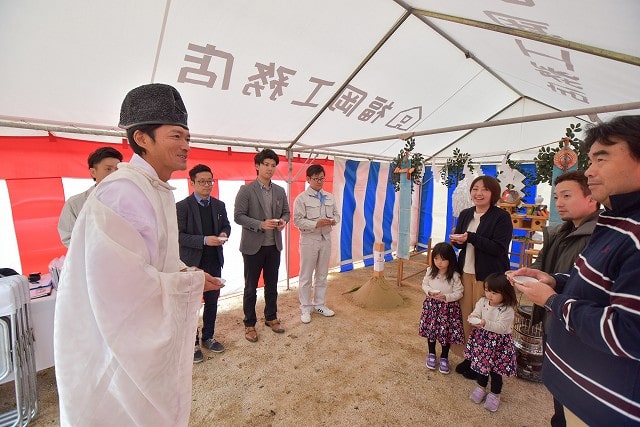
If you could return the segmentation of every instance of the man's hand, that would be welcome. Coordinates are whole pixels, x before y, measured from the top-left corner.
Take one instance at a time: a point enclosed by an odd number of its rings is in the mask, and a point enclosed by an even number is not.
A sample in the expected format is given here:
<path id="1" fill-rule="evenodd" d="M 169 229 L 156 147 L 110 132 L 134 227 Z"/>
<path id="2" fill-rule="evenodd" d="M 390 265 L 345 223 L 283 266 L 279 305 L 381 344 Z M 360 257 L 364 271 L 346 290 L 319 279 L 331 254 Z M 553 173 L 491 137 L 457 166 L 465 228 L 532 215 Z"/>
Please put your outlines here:
<path id="1" fill-rule="evenodd" d="M 554 290 L 556 283 L 555 278 L 549 274 L 539 270 L 525 267 L 514 271 L 509 271 L 505 274 L 509 280 L 516 289 L 520 291 L 531 301 L 542 307 L 550 296 L 556 293 Z M 514 277 L 523 276 L 534 278 L 537 281 L 519 281 Z"/>
<path id="2" fill-rule="evenodd" d="M 549 274 L 539 270 L 526 267 L 513 271 L 508 271 L 505 273 L 508 279 L 513 283 L 513 277 L 518 276 L 525 276 L 534 278 L 540 282 L 544 283 L 553 289 L 555 288 L 556 282 L 555 278 Z"/>
<path id="3" fill-rule="evenodd" d="M 226 235 L 223 235 L 224 233 L 219 236 L 206 236 L 205 239 L 205 244 L 208 246 L 219 246 L 223 245 L 226 241 L 227 240 Z"/>
<path id="4" fill-rule="evenodd" d="M 224 285 L 220 279 L 212 276 L 208 273 L 205 272 L 205 280 L 203 292 L 222 289 L 220 288 L 224 287 Z"/>
<path id="5" fill-rule="evenodd" d="M 316 221 L 316 228 L 321 228 L 327 226 L 332 226 L 336 224 L 336 221 L 333 219 L 325 218 L 321 218 Z"/>
<path id="6" fill-rule="evenodd" d="M 547 300 L 551 295 L 555 294 L 554 290 L 546 284 L 542 282 L 525 282 L 521 284 L 515 281 L 514 284 L 515 288 L 519 290 L 531 301 L 536 304 L 543 307 Z"/>
<path id="7" fill-rule="evenodd" d="M 267 219 L 261 222 L 261 228 L 264 230 L 271 230 L 277 228 L 281 231 L 284 227 L 283 225 L 281 229 L 280 226 L 280 222 L 284 223 L 285 222 L 278 219 Z"/>

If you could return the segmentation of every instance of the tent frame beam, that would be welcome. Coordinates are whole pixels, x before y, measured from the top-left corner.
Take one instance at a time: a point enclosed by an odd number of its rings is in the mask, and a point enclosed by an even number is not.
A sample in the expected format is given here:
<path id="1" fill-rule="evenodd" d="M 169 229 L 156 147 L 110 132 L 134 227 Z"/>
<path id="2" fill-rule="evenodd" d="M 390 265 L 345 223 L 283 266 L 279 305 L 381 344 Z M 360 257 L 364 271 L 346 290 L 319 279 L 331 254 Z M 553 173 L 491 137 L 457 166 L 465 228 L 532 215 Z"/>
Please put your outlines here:
<path id="1" fill-rule="evenodd" d="M 412 137 L 499 126 L 585 115 L 590 116 L 600 113 L 615 112 L 640 109 L 640 101 L 635 102 L 562 111 L 497 120 L 480 122 L 426 130 L 355 140 L 344 141 L 304 147 L 285 147 L 286 142 L 264 141 L 226 141 L 203 136 L 192 136 L 191 142 L 209 145 L 248 147 L 259 149 L 266 148 L 310 154 L 336 156 L 346 156 L 372 160 L 390 161 L 392 157 L 372 155 L 344 150 L 326 150 L 330 148 L 393 140 L 405 140 Z M 14 118 L 9 120 L 5 117 L 0 116 L 0 127 L 7 127 L 77 134 L 102 135 L 122 138 L 126 138 L 125 132 L 111 128 L 85 128 L 72 125 L 27 123 L 23 120 Z"/>
<path id="2" fill-rule="evenodd" d="M 448 144 L 438 151 L 429 156 L 426 160 L 430 160 L 432 158 L 436 158 L 440 154 L 450 147 L 454 146 L 463 139 L 475 131 L 475 129 L 471 129 L 463 135 L 457 138 L 449 144 Z M 491 116 L 486 120 L 490 120 L 507 110 L 512 106 L 521 101 L 529 99 L 534 102 L 544 105 L 549 108 L 558 111 L 560 111 L 551 106 L 544 104 L 539 101 L 523 96 L 506 106 L 496 113 Z M 590 121 L 578 118 L 577 119 L 586 123 Z"/>
<path id="3" fill-rule="evenodd" d="M 475 20 L 431 11 L 418 9 L 413 9 L 412 13 L 423 16 L 475 27 L 536 41 L 561 47 L 605 58 L 638 66 L 640 63 L 640 58 L 635 56 L 596 47 L 576 42 L 542 34 L 503 26 Z M 465 53 L 470 57 L 473 55 L 469 52 Z"/>
<path id="4" fill-rule="evenodd" d="M 526 122 L 541 121 L 568 117 L 585 115 L 588 116 L 593 114 L 624 111 L 640 109 L 640 101 L 628 103 L 617 104 L 579 109 L 561 111 L 518 117 L 459 125 L 421 131 L 412 132 L 362 139 L 315 145 L 313 149 L 319 149 L 375 142 L 385 141 L 393 139 L 405 140 L 412 137 L 438 134 L 473 129 L 484 128 L 522 123 Z M 308 151 L 300 148 L 293 151 Z"/>
<path id="5" fill-rule="evenodd" d="M 126 139 L 126 132 L 112 127 L 104 127 L 89 125 L 78 125 L 55 122 L 34 122 L 29 119 L 0 116 L 0 127 L 24 129 L 52 133 L 62 133 L 112 137 Z M 246 138 L 238 138 L 227 140 L 219 137 L 193 134 L 190 141 L 193 144 L 198 144 L 208 146 L 253 148 L 259 150 L 266 148 L 286 151 L 290 141 L 253 140 Z M 393 157 L 343 150 L 331 150 L 315 149 L 315 147 L 309 147 L 306 153 L 318 156 L 340 156 L 368 160 L 391 161 Z"/>

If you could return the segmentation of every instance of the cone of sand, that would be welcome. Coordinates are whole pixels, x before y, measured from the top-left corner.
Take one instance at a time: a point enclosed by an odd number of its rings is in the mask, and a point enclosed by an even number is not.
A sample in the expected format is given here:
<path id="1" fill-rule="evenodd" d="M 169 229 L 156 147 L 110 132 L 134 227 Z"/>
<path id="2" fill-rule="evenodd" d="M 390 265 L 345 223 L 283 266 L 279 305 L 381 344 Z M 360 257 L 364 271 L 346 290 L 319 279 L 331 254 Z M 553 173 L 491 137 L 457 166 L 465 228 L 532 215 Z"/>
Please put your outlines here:
<path id="1" fill-rule="evenodd" d="M 365 283 L 357 290 L 353 292 L 352 297 L 354 303 L 359 306 L 368 309 L 384 309 L 397 307 L 403 304 L 403 299 L 398 293 L 395 286 L 388 284 L 384 278 L 384 257 L 384 245 L 381 241 L 374 243 L 374 269 L 372 278 Z"/>

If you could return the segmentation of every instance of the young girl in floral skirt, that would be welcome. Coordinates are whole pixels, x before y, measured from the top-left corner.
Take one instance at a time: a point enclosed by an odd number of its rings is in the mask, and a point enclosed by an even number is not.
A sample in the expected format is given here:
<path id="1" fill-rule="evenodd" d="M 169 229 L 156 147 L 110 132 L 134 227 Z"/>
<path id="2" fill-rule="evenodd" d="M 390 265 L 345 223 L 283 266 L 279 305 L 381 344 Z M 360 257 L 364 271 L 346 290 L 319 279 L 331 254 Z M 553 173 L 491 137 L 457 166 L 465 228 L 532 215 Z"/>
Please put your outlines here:
<path id="1" fill-rule="evenodd" d="M 473 327 L 463 356 L 471 362 L 471 369 L 478 373 L 477 386 L 470 395 L 470 400 L 479 405 L 484 400 L 484 408 L 492 412 L 496 411 L 499 406 L 503 382 L 502 375 L 511 376 L 516 376 L 516 352 L 512 335 L 512 331 L 517 301 L 514 289 L 505 275 L 495 273 L 488 276 L 485 280 L 485 297 L 480 298 L 467 320 Z M 490 393 L 485 391 L 491 376 L 491 382 Z"/>
<path id="2" fill-rule="evenodd" d="M 432 249 L 432 265 L 429 267 L 422 283 L 422 287 L 426 295 L 423 305 L 419 328 L 419 335 L 426 338 L 428 343 L 428 354 L 426 363 L 427 369 L 434 370 L 439 365 L 439 371 L 444 374 L 448 374 L 450 370 L 448 355 L 451 344 L 464 344 L 464 336 L 460 306 L 458 302 L 463 296 L 463 288 L 460 276 L 457 270 L 457 261 L 455 251 L 449 243 L 442 242 L 435 245 Z M 442 350 L 438 365 L 436 356 L 436 340 L 441 344 Z"/>

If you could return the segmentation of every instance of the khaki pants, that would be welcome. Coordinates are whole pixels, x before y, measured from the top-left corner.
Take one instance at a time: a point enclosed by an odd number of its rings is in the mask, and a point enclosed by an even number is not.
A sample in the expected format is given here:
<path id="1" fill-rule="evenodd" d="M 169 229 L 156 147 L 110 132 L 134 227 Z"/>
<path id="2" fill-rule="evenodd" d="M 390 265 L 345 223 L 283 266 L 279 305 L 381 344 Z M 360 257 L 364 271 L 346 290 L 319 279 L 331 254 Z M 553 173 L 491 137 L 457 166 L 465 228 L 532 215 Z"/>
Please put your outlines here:
<path id="1" fill-rule="evenodd" d="M 585 423 L 566 407 L 564 407 L 564 411 L 566 422 L 566 426 L 569 427 L 587 427 L 587 424 Z"/>
<path id="2" fill-rule="evenodd" d="M 331 241 L 326 239 L 316 240 L 303 235 L 300 239 L 300 260 L 299 283 L 298 293 L 300 302 L 301 312 L 311 313 L 317 307 L 325 306 L 328 270 L 331 252 Z"/>
<path id="3" fill-rule="evenodd" d="M 463 296 L 459 302 L 461 309 L 463 326 L 465 337 L 465 342 L 468 338 L 471 330 L 471 325 L 467 322 L 467 318 L 473 310 L 478 300 L 484 296 L 484 281 L 477 281 L 474 274 L 462 273 L 462 282 L 464 290 Z M 458 345 L 454 345 L 452 348 L 453 353 L 461 357 L 464 350 L 464 346 Z"/>

